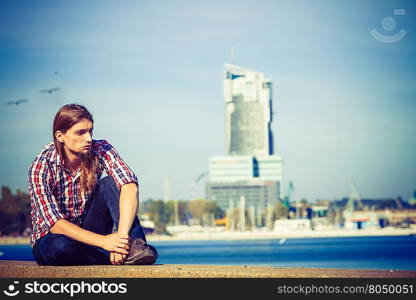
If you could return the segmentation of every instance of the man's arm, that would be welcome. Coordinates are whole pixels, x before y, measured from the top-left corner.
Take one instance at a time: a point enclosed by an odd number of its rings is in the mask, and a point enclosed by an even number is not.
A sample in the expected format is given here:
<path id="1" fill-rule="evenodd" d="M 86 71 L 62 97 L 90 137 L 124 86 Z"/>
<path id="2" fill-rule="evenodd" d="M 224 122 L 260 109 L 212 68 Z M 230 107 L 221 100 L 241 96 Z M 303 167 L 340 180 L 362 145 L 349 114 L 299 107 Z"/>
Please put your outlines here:
<path id="1" fill-rule="evenodd" d="M 136 176 L 134 173 L 123 160 L 113 146 L 103 139 L 99 144 L 98 150 L 100 161 L 103 165 L 105 170 L 108 175 L 112 176 L 120 192 L 119 213 L 120 211 L 118 233 L 126 236 L 130 231 L 135 215 L 136 217 L 138 206 L 138 198 L 137 194 L 138 188 L 138 181 Z M 113 264 L 120 264 L 124 262 L 127 257 L 126 255 L 123 256 L 117 253 L 111 253 L 110 259 Z"/>
<path id="2" fill-rule="evenodd" d="M 96 246 L 104 249 L 109 251 L 116 252 L 124 254 L 128 254 L 129 245 L 129 241 L 128 234 L 124 235 L 117 232 L 107 235 L 101 235 L 84 229 L 79 226 L 72 223 L 65 219 L 60 219 L 50 228 L 50 232 L 57 234 L 62 234 L 67 236 L 73 239 L 89 245 Z"/>
<path id="3" fill-rule="evenodd" d="M 128 235 L 134 219 L 137 213 L 138 205 L 138 186 L 134 183 L 124 184 L 121 188 L 119 206 L 120 214 L 118 232 L 122 235 Z"/>
<path id="4" fill-rule="evenodd" d="M 99 144 L 98 151 L 101 164 L 102 163 L 107 174 L 113 178 L 120 192 L 119 211 L 120 211 L 118 232 L 122 234 L 128 234 L 131 228 L 135 215 L 136 217 L 138 206 L 138 181 L 136 176 L 134 173 L 123 160 L 113 146 L 103 139 Z"/>
<path id="5" fill-rule="evenodd" d="M 60 219 L 50 228 L 50 232 L 56 234 L 63 234 L 71 238 L 76 240 L 93 246 L 102 247 L 103 245 L 103 238 L 104 236 L 84 229 L 77 225 L 76 225 L 65 219 Z"/>

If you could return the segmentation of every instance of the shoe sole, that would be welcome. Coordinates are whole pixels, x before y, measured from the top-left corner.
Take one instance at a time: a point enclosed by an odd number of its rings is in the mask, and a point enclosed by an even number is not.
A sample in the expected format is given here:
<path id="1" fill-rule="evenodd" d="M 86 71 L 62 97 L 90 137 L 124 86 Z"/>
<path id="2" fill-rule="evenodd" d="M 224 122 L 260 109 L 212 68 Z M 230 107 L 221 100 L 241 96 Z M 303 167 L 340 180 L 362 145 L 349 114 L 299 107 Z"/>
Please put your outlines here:
<path id="1" fill-rule="evenodd" d="M 156 261 L 157 257 L 158 256 L 155 256 L 154 252 L 149 250 L 147 250 L 143 252 L 137 257 L 130 258 L 129 260 L 125 262 L 125 265 L 147 265 L 152 264 Z"/>

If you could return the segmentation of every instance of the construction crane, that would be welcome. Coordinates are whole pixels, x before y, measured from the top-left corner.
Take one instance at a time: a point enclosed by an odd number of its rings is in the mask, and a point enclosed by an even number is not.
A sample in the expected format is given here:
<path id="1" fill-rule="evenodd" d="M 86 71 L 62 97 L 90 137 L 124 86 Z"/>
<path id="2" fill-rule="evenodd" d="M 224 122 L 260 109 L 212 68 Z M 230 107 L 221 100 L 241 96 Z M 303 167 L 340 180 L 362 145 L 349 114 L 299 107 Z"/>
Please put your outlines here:
<path id="1" fill-rule="evenodd" d="M 290 207 L 290 203 L 292 199 L 291 198 L 294 191 L 294 186 L 291 180 L 288 185 L 287 194 L 284 198 L 284 199 L 283 203 L 284 207 L 288 208 Z"/>

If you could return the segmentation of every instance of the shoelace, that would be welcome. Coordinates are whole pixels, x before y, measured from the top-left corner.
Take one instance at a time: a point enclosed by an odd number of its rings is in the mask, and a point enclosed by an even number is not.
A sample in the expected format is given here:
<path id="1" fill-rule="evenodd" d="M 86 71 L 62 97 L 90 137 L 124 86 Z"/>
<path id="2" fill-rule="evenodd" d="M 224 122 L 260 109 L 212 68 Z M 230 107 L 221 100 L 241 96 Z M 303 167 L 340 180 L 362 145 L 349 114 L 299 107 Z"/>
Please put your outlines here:
<path id="1" fill-rule="evenodd" d="M 141 240 L 137 239 L 138 240 L 134 240 L 134 246 L 142 250 L 148 249 L 147 248 L 147 247 L 145 243 Z"/>

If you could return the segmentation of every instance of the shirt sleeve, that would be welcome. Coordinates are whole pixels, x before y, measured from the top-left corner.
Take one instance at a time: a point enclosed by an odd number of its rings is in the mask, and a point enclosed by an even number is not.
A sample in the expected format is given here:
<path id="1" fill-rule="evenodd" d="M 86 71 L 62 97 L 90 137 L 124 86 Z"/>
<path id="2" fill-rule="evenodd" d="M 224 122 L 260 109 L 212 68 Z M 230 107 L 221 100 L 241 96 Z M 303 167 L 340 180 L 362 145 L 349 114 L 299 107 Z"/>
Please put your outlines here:
<path id="1" fill-rule="evenodd" d="M 99 159 L 108 175 L 112 176 L 119 190 L 120 190 L 123 185 L 130 183 L 134 183 L 138 186 L 138 181 L 136 176 L 134 173 L 123 160 L 113 146 L 106 141 L 102 139 L 98 148 Z"/>
<path id="2" fill-rule="evenodd" d="M 50 186 L 51 175 L 47 164 L 45 160 L 36 160 L 31 165 L 29 169 L 29 176 L 28 180 L 29 184 L 29 191 L 32 203 L 32 207 L 35 209 L 34 214 L 39 216 L 45 223 L 41 225 L 46 225 L 49 229 L 60 219 L 66 218 L 65 217 L 61 210 L 58 202 L 51 191 Z"/>

